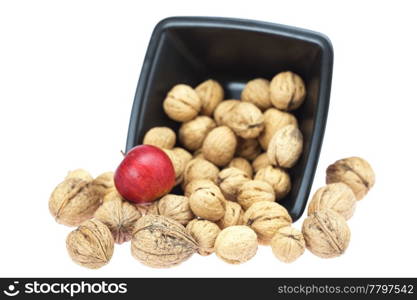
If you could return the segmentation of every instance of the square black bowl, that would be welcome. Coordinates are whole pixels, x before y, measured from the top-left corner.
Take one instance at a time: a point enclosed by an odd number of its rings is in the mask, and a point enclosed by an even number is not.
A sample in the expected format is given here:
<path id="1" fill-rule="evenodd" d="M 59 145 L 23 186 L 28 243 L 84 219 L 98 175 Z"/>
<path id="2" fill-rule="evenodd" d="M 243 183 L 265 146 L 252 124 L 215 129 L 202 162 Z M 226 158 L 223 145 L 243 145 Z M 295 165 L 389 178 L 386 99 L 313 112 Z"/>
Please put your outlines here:
<path id="1" fill-rule="evenodd" d="M 246 20 L 209 17 L 173 17 L 161 21 L 155 28 L 150 41 L 139 80 L 132 110 L 126 146 L 126 151 L 141 143 L 146 131 L 155 126 L 168 126 L 178 130 L 179 124 L 169 119 L 163 111 L 162 104 L 166 94 L 175 84 L 184 83 L 193 86 L 209 78 L 217 79 L 225 89 L 225 99 L 231 98 L 240 99 L 240 94 L 246 82 L 257 77 L 270 79 L 279 72 L 289 70 L 296 72 L 304 79 L 307 89 L 307 96 L 303 105 L 294 112 L 299 121 L 299 125 L 304 137 L 304 150 L 302 156 L 296 166 L 290 170 L 292 189 L 289 195 L 280 201 L 288 210 L 294 221 L 300 217 L 305 209 L 319 156 L 324 133 L 329 103 L 332 76 L 333 52 L 330 41 L 322 34 L 302 29 L 275 24 Z"/>

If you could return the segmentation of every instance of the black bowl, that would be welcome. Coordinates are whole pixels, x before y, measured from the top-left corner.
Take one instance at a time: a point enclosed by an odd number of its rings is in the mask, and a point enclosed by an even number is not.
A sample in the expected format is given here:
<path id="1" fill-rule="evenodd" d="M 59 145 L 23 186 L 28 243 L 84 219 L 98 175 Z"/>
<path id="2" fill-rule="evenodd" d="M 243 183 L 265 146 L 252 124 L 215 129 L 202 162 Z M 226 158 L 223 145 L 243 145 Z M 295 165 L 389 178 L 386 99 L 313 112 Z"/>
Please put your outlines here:
<path id="1" fill-rule="evenodd" d="M 302 29 L 275 24 L 247 20 L 207 17 L 173 17 L 161 21 L 155 28 L 150 41 L 143 65 L 134 100 L 127 139 L 126 151 L 141 143 L 146 131 L 155 126 L 168 126 L 178 130 L 179 124 L 169 119 L 163 111 L 162 103 L 166 94 L 175 84 L 182 83 L 194 86 L 209 78 L 217 79 L 225 89 L 225 98 L 239 98 L 245 83 L 251 79 L 258 77 L 270 79 L 280 71 L 289 70 L 296 72 L 304 79 L 307 89 L 307 96 L 303 105 L 294 112 L 299 122 L 300 128 L 304 136 L 304 151 L 296 166 L 290 170 L 292 181 L 292 189 L 289 195 L 280 201 L 288 210 L 294 221 L 300 217 L 305 209 L 319 156 L 326 123 L 330 95 L 333 59 L 333 51 L 330 41 L 322 34 Z"/>

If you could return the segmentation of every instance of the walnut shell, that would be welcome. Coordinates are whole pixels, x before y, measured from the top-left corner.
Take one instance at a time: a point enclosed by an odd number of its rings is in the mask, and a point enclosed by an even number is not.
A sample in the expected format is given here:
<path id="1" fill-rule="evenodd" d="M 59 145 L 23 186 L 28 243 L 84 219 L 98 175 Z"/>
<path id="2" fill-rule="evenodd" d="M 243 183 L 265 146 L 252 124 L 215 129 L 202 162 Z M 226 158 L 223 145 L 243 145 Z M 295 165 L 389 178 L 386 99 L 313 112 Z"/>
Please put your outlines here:
<path id="1" fill-rule="evenodd" d="M 225 203 L 225 213 L 223 217 L 217 222 L 217 225 L 222 229 L 232 226 L 237 225 L 242 225 L 243 223 L 243 212 L 242 208 L 238 203 L 231 201 L 226 200 Z"/>
<path id="2" fill-rule="evenodd" d="M 261 153 L 261 149 L 259 143 L 256 139 L 244 139 L 240 138 L 239 140 L 238 138 L 238 143 L 236 151 L 236 156 L 239 156 L 245 158 L 249 160 L 253 160 Z"/>
<path id="3" fill-rule="evenodd" d="M 197 116 L 201 108 L 201 101 L 194 89 L 187 85 L 183 84 L 178 84 L 173 87 L 168 93 L 163 103 L 163 108 L 166 114 L 172 119 L 179 122 L 185 122 L 191 120 Z"/>
<path id="4" fill-rule="evenodd" d="M 264 120 L 262 112 L 254 104 L 247 102 L 243 102 L 241 101 L 234 106 L 233 106 L 228 115 L 223 118 L 224 125 L 226 125 L 234 131 L 236 135 L 246 139 L 258 137 L 264 127 Z"/>
<path id="5" fill-rule="evenodd" d="M 168 194 L 159 200 L 158 206 L 158 210 L 159 214 L 170 218 L 177 221 L 183 225 L 185 225 L 194 218 L 194 214 L 192 212 L 190 208 L 189 201 L 188 197 L 178 195 Z"/>
<path id="6" fill-rule="evenodd" d="M 176 142 L 176 135 L 174 131 L 170 128 L 168 127 L 154 127 L 147 131 L 147 132 L 144 137 L 143 142 L 143 144 L 152 145 L 160 148 L 167 149 L 172 149 L 174 146 Z"/>
<path id="7" fill-rule="evenodd" d="M 159 215 L 159 211 L 158 207 L 159 203 L 159 200 L 149 203 L 144 204 L 146 203 L 137 204 L 135 205 L 137 209 L 141 214 L 142 216 L 147 215 Z"/>
<path id="8" fill-rule="evenodd" d="M 240 226 L 231 226 L 224 229 L 220 232 L 215 242 L 215 252 L 217 256 L 226 262 L 232 264 L 238 264 L 243 263 L 251 259 L 256 253 L 258 248 L 257 237 L 255 232 L 250 228 L 246 226 L 238 225 Z"/>
<path id="9" fill-rule="evenodd" d="M 259 180 L 251 180 L 246 182 L 239 188 L 237 198 L 238 203 L 242 206 L 243 209 L 247 210 L 253 203 L 262 201 L 266 201 L 275 202 L 275 192 L 272 186 L 267 182 Z"/>
<path id="10" fill-rule="evenodd" d="M 92 269 L 97 269 L 107 264 L 110 260 L 114 251 L 114 242 L 113 237 L 109 229 L 102 222 L 93 219 L 84 222 L 67 236 L 66 243 L 67 250 L 72 260 L 81 266 Z"/>
<path id="11" fill-rule="evenodd" d="M 269 160 L 271 164 L 281 166 L 279 167 L 289 168 L 293 167 L 301 155 L 303 147 L 303 137 L 301 132 L 296 126 L 292 125 L 287 125 L 276 132 L 272 138 L 269 144 L 267 153 Z"/>
<path id="12" fill-rule="evenodd" d="M 209 117 L 205 116 L 199 116 L 194 119 L 190 121 L 186 122 L 182 124 L 179 130 L 179 137 L 180 141 L 184 147 L 191 151 L 199 150 L 203 144 L 204 140 L 209 132 L 216 127 L 215 121 Z"/>
<path id="13" fill-rule="evenodd" d="M 203 143 L 202 150 L 204 158 L 218 166 L 225 166 L 231 161 L 234 156 L 236 149 L 237 143 L 237 139 L 235 135 L 231 129 L 225 126 L 219 126 L 210 131 L 207 136 Z"/>
<path id="14" fill-rule="evenodd" d="M 242 92 L 241 96 L 241 100 L 243 101 L 252 103 L 258 107 L 262 111 L 272 106 L 270 98 L 270 82 L 267 80 L 262 78 L 258 78 L 250 81 L 246 84 Z"/>
<path id="15" fill-rule="evenodd" d="M 187 165 L 184 171 L 184 176 L 183 187 L 193 180 L 202 179 L 208 179 L 214 182 L 218 176 L 219 170 L 214 164 L 205 159 L 201 158 L 195 158 L 190 161 Z"/>
<path id="16" fill-rule="evenodd" d="M 180 184 L 183 180 L 185 168 L 188 163 L 192 158 L 192 155 L 184 149 L 177 147 L 178 148 L 170 149 L 162 149 L 168 156 L 170 159 L 173 165 L 175 174 L 175 185 Z"/>
<path id="17" fill-rule="evenodd" d="M 267 151 L 270 141 L 275 133 L 280 129 L 285 126 L 290 125 L 298 126 L 298 122 L 294 115 L 290 114 L 291 113 L 284 112 L 274 108 L 270 108 L 264 112 L 264 129 L 259 136 L 258 140 L 263 150 Z"/>
<path id="18" fill-rule="evenodd" d="M 255 160 L 252 161 L 252 167 L 255 173 L 259 171 L 260 169 L 271 165 L 268 158 L 267 153 L 263 153 L 257 156 Z"/>
<path id="19" fill-rule="evenodd" d="M 70 226 L 78 226 L 83 222 L 91 218 L 101 202 L 102 194 L 92 186 L 91 181 L 87 181 L 79 178 L 69 178 L 60 183 L 54 190 L 51 195 L 49 201 L 49 209 L 52 215 L 58 223 Z"/>
<path id="20" fill-rule="evenodd" d="M 215 189 L 217 186 L 212 180 L 204 179 L 196 179 L 198 180 L 193 180 L 185 186 L 184 193 L 184 194 L 186 197 L 190 197 L 197 189 L 204 188 L 210 189 L 214 187 Z"/>
<path id="21" fill-rule="evenodd" d="M 294 110 L 301 106 L 304 101 L 306 94 L 306 90 L 304 82 L 300 76 L 292 72 L 286 71 L 278 74 L 273 78 L 270 84 L 270 94 L 272 105 L 279 109 L 289 111 Z"/>
<path id="22" fill-rule="evenodd" d="M 274 254 L 280 261 L 287 263 L 293 262 L 301 256 L 305 251 L 305 241 L 302 233 L 298 230 L 289 226 L 287 226 L 279 229 L 273 237 L 271 241 L 271 247 Z"/>
<path id="23" fill-rule="evenodd" d="M 253 176 L 253 170 L 251 165 L 247 159 L 240 157 L 236 157 L 232 159 L 228 165 L 228 167 L 231 167 L 239 169 L 246 173 L 249 178 L 252 178 Z"/>
<path id="24" fill-rule="evenodd" d="M 121 244 L 131 239 L 135 223 L 141 217 L 141 213 L 138 211 L 134 205 L 128 202 L 123 200 L 121 196 L 115 191 L 110 193 L 106 196 L 106 200 L 96 211 L 94 215 L 95 219 L 100 221 L 108 227 L 113 236 L 116 243 Z"/>
<path id="25" fill-rule="evenodd" d="M 333 183 L 320 188 L 316 191 L 311 200 L 308 207 L 308 215 L 310 215 L 317 211 L 320 211 L 324 209 L 330 209 L 338 213 L 342 216 L 347 220 L 352 217 L 356 206 L 357 201 L 355 195 L 349 186 L 343 183 Z"/>
<path id="26" fill-rule="evenodd" d="M 286 226 L 291 226 L 292 220 L 290 216 L 285 208 L 279 204 L 275 202 L 265 201 L 256 202 L 251 206 L 246 211 L 243 216 L 243 224 L 249 226 L 257 233 L 258 237 L 260 243 L 264 244 L 268 244 L 279 228 Z"/>
<path id="27" fill-rule="evenodd" d="M 241 185 L 250 179 L 247 174 L 239 169 L 235 168 L 224 168 L 218 175 L 217 182 L 223 194 L 227 200 L 236 201 L 238 191 Z"/>
<path id="28" fill-rule="evenodd" d="M 201 187 L 196 189 L 191 195 L 189 199 L 190 208 L 195 215 L 199 217 L 213 222 L 217 221 L 223 217 L 225 213 L 225 200 L 223 195 L 220 190 L 217 186 L 211 186 L 207 187 Z"/>
<path id="29" fill-rule="evenodd" d="M 196 87 L 195 90 L 199 97 L 202 103 L 201 114 L 208 116 L 211 116 L 217 106 L 224 98 L 224 92 L 222 86 L 215 80 L 210 79 L 203 82 Z"/>
<path id="30" fill-rule="evenodd" d="M 92 185 L 92 186 L 100 192 L 103 196 L 103 198 L 106 194 L 115 190 L 114 177 L 114 172 L 110 171 L 101 174 L 93 180 Z"/>
<path id="31" fill-rule="evenodd" d="M 232 111 L 236 105 L 240 103 L 240 101 L 238 100 L 232 99 L 230 100 L 225 100 L 221 102 L 220 103 L 216 108 L 214 112 L 214 120 L 216 121 L 217 125 L 225 125 L 224 120 L 230 117 Z"/>
<path id="32" fill-rule="evenodd" d="M 168 268 L 179 264 L 186 260 L 199 249 L 197 243 L 181 224 L 171 219 L 164 216 L 152 215 L 146 215 L 137 221 L 131 244 L 131 252 L 134 257 L 145 265 L 156 268 Z"/>
<path id="33" fill-rule="evenodd" d="M 343 182 L 351 188 L 355 194 L 357 200 L 361 200 L 368 192 L 372 188 L 375 183 L 375 174 L 371 166 L 367 161 L 362 158 L 358 157 L 351 157 L 343 159 L 337 161 L 333 164 L 328 167 L 326 171 L 326 183 Z"/>
<path id="34" fill-rule="evenodd" d="M 89 172 L 83 169 L 74 169 L 76 170 L 69 171 L 66 177 L 64 178 L 67 179 L 76 178 L 85 180 L 86 181 L 92 181 L 93 179 L 93 178 Z"/>
<path id="35" fill-rule="evenodd" d="M 277 200 L 279 200 L 283 198 L 290 192 L 291 188 L 291 180 L 289 174 L 285 170 L 278 167 L 275 168 L 271 166 L 266 167 L 262 168 L 255 174 L 254 180 L 261 180 L 269 183 L 274 189 Z"/>
<path id="36" fill-rule="evenodd" d="M 215 241 L 217 237 L 221 230 L 216 224 L 210 221 L 206 220 L 201 220 L 195 219 L 190 221 L 186 227 L 187 232 L 194 238 L 197 243 L 199 247 L 198 252 L 201 255 L 205 256 L 209 255 L 214 252 L 214 247 Z"/>
<path id="37" fill-rule="evenodd" d="M 302 228 L 303 235 L 308 249 L 314 254 L 323 258 L 330 258 L 339 256 L 345 252 L 349 244 L 350 238 L 350 230 L 344 218 L 337 213 L 331 210 L 322 210 L 314 213 L 304 220 Z"/>

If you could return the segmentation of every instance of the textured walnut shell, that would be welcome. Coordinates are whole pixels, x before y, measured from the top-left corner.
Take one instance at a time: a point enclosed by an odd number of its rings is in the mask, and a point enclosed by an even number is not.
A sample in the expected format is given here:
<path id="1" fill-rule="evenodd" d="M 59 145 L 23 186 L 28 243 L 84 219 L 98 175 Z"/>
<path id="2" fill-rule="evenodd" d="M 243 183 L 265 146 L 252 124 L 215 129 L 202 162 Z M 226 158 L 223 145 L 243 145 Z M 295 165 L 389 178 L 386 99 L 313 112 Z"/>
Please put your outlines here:
<path id="1" fill-rule="evenodd" d="M 216 240 L 215 245 L 215 252 L 217 256 L 226 262 L 232 264 L 238 264 L 243 263 L 251 259 L 256 253 L 258 248 L 257 237 L 255 232 L 249 227 L 239 225 L 241 226 L 231 226 L 224 229 L 220 232 Z"/>
<path id="2" fill-rule="evenodd" d="M 262 153 L 253 161 L 252 162 L 252 167 L 255 173 L 259 171 L 259 170 L 263 168 L 271 165 L 268 158 L 267 153 Z"/>
<path id="3" fill-rule="evenodd" d="M 228 114 L 228 116 L 223 118 L 224 125 L 226 125 L 234 131 L 236 135 L 246 139 L 258 137 L 264 127 L 264 120 L 262 112 L 255 105 L 251 103 L 241 101 L 235 105 Z"/>
<path id="4" fill-rule="evenodd" d="M 216 224 L 210 221 L 206 220 L 201 220 L 195 219 L 190 221 L 186 227 L 187 232 L 192 236 L 197 243 L 199 247 L 198 252 L 201 255 L 205 256 L 209 255 L 214 252 L 214 247 L 215 241 L 217 237 L 221 230 Z"/>
<path id="5" fill-rule="evenodd" d="M 220 103 L 216 108 L 214 112 L 214 120 L 216 121 L 217 125 L 225 125 L 224 120 L 230 117 L 233 110 L 236 105 L 240 103 L 240 101 L 238 100 L 232 99 L 230 100 L 225 100 L 221 102 Z"/>
<path id="6" fill-rule="evenodd" d="M 87 181 L 77 178 L 71 178 L 63 181 L 55 188 L 50 197 L 49 202 L 49 209 L 52 215 L 58 223 L 70 226 L 78 226 L 83 222 L 91 218 L 101 202 L 102 194 L 92 186 L 91 181 Z"/>
<path id="7" fill-rule="evenodd" d="M 338 213 L 342 216 L 347 220 L 352 217 L 356 206 L 357 201 L 355 195 L 349 186 L 343 183 L 333 183 L 320 188 L 316 191 L 311 200 L 308 207 L 308 215 L 310 215 L 317 211 L 328 209 L 332 210 Z"/>
<path id="8" fill-rule="evenodd" d="M 141 213 L 138 211 L 134 205 L 128 202 L 123 200 L 121 196 L 115 191 L 110 193 L 106 196 L 106 200 L 96 211 L 94 215 L 95 219 L 99 220 L 108 227 L 113 236 L 115 243 L 121 244 L 131 239 L 135 223 L 141 217 Z"/>
<path id="9" fill-rule="evenodd" d="M 144 137 L 143 144 L 152 145 L 161 148 L 168 149 L 172 149 L 174 146 L 176 142 L 176 135 L 174 131 L 170 128 L 166 127 L 154 127 L 147 131 L 147 132 Z"/>
<path id="10" fill-rule="evenodd" d="M 177 147 L 178 148 L 170 149 L 162 149 L 167 155 L 170 159 L 173 165 L 175 174 L 175 181 L 176 185 L 181 183 L 183 180 L 185 168 L 188 163 L 192 158 L 192 155 L 184 149 Z"/>
<path id="11" fill-rule="evenodd" d="M 224 92 L 222 86 L 215 80 L 210 79 L 203 82 L 196 87 L 195 90 L 199 97 L 202 103 L 201 114 L 208 116 L 211 116 L 217 106 L 224 98 Z"/>
<path id="12" fill-rule="evenodd" d="M 147 215 L 159 215 L 159 210 L 158 208 L 159 200 L 149 203 L 145 204 L 139 204 L 135 205 L 137 209 L 141 214 L 142 216 Z"/>
<path id="13" fill-rule="evenodd" d="M 209 187 L 201 187 L 196 189 L 191 195 L 189 199 L 190 208 L 195 215 L 201 218 L 215 222 L 222 218 L 225 213 L 225 200 L 223 195 L 220 190 L 217 186 L 211 186 Z"/>
<path id="14" fill-rule="evenodd" d="M 197 243 L 181 224 L 167 217 L 155 215 L 146 215 L 137 221 L 131 244 L 131 251 L 133 256 L 145 265 L 156 268 L 168 268 L 179 264 L 186 260 L 199 249 Z"/>
<path id="15" fill-rule="evenodd" d="M 235 168 L 224 168 L 218 175 L 217 182 L 223 194 L 227 200 L 236 201 L 238 191 L 241 185 L 250 179 L 246 173 L 239 169 Z"/>
<path id="16" fill-rule="evenodd" d="M 375 174 L 371 166 L 367 161 L 362 158 L 358 157 L 351 157 L 343 159 L 337 161 L 333 164 L 328 167 L 326 171 L 326 183 L 343 182 L 351 188 L 355 194 L 357 200 L 361 200 L 368 192 L 372 188 L 375 183 Z"/>
<path id="17" fill-rule="evenodd" d="M 306 94 L 306 90 L 304 82 L 300 76 L 290 71 L 286 71 L 278 74 L 273 78 L 270 84 L 270 94 L 272 105 L 279 109 L 289 111 L 297 109 L 304 101 Z"/>
<path id="18" fill-rule="evenodd" d="M 209 117 L 205 116 L 199 116 L 194 119 L 190 121 L 186 122 L 182 124 L 179 130 L 179 138 L 182 145 L 186 148 L 191 151 L 195 151 L 201 147 L 207 135 L 210 131 L 216 127 L 215 121 Z"/>
<path id="19" fill-rule="evenodd" d="M 344 218 L 336 212 L 329 210 L 324 210 L 322 211 L 316 212 L 304 220 L 302 228 L 303 235 L 308 249 L 314 254 L 323 258 L 330 258 L 339 256 L 345 252 L 349 244 L 350 238 L 350 230 Z"/>
<path id="20" fill-rule="evenodd" d="M 285 126 L 290 125 L 298 126 L 298 122 L 294 115 L 290 114 L 291 113 L 284 112 L 274 108 L 270 108 L 264 112 L 264 129 L 259 136 L 258 139 L 262 149 L 266 151 L 271 140 L 274 134 L 280 129 Z"/>
<path id="21" fill-rule="evenodd" d="M 191 120 L 197 116 L 201 108 L 201 102 L 197 94 L 194 89 L 187 85 L 183 84 L 178 84 L 171 89 L 168 93 L 163 103 L 163 108 L 166 114 L 172 119 L 179 122 L 185 122 Z"/>
<path id="22" fill-rule="evenodd" d="M 271 164 L 286 168 L 290 168 L 294 166 L 298 160 L 301 155 L 303 147 L 303 137 L 301 132 L 296 126 L 292 125 L 287 125 L 276 132 L 272 138 L 269 144 L 267 152 L 268 158 Z"/>
<path id="23" fill-rule="evenodd" d="M 198 180 L 193 180 L 186 185 L 184 190 L 184 194 L 186 197 L 190 197 L 197 189 L 203 188 L 210 189 L 214 187 L 215 189 L 217 186 L 212 180 L 204 179 L 196 179 Z"/>
<path id="24" fill-rule="evenodd" d="M 183 225 L 185 225 L 194 218 L 194 214 L 192 212 L 190 208 L 189 201 L 188 197 L 177 195 L 169 194 L 162 197 L 159 201 L 158 206 L 158 210 L 159 214 L 170 218 L 177 221 Z"/>
<path id="25" fill-rule="evenodd" d="M 238 138 L 238 143 L 236 151 L 236 156 L 239 156 L 245 158 L 249 160 L 253 160 L 261 153 L 261 149 L 259 143 L 256 139 L 244 139 L 240 138 L 239 140 Z"/>
<path id="26" fill-rule="evenodd" d="M 226 200 L 225 203 L 225 213 L 223 217 L 217 222 L 217 225 L 222 229 L 226 228 L 227 227 L 238 225 L 242 225 L 243 223 L 243 212 L 242 208 L 238 203 L 231 201 Z"/>
<path id="27" fill-rule="evenodd" d="M 254 203 L 251 207 L 246 211 L 243 216 L 243 224 L 249 226 L 257 233 L 258 237 L 260 243 L 265 244 L 269 244 L 270 241 L 279 228 L 286 226 L 291 226 L 292 220 L 290 216 L 285 208 L 276 202 L 264 201 Z"/>
<path id="28" fill-rule="evenodd" d="M 241 205 L 243 209 L 247 210 L 251 205 L 257 202 L 263 201 L 267 201 L 274 202 L 275 200 L 275 192 L 272 186 L 267 182 L 259 180 L 251 180 L 244 183 L 239 189 L 237 197 L 237 202 Z"/>
<path id="29" fill-rule="evenodd" d="M 267 80 L 262 78 L 258 78 L 250 81 L 246 84 L 242 92 L 241 97 L 241 101 L 249 102 L 257 106 L 262 111 L 272 106 L 270 98 L 270 82 Z"/>
<path id="30" fill-rule="evenodd" d="M 217 175 L 218 177 L 219 170 L 214 164 L 205 159 L 201 158 L 195 158 L 190 161 L 187 165 L 184 171 L 184 178 L 183 187 L 193 180 L 202 179 L 206 179 L 216 181 Z"/>
<path id="31" fill-rule="evenodd" d="M 101 174 L 93 180 L 92 185 L 95 189 L 97 189 L 104 197 L 107 193 L 111 192 L 115 190 L 114 177 L 114 172 L 110 171 Z"/>
<path id="32" fill-rule="evenodd" d="M 283 198 L 290 192 L 291 188 L 291 180 L 289 174 L 284 170 L 278 167 L 275 168 L 271 166 L 266 167 L 262 168 L 255 174 L 254 180 L 261 180 L 269 183 L 274 189 L 277 200 L 279 200 Z"/>
<path id="33" fill-rule="evenodd" d="M 246 173 L 249 178 L 252 178 L 253 176 L 253 170 L 251 165 L 247 159 L 240 157 L 236 157 L 232 159 L 228 165 L 228 167 L 231 167 L 239 169 Z"/>
<path id="34" fill-rule="evenodd" d="M 92 269 L 97 269 L 107 264 L 110 260 L 114 251 L 114 242 L 113 237 L 109 229 L 102 222 L 93 219 L 84 222 L 76 229 L 69 234 L 66 240 L 66 244 L 67 250 L 72 260 L 79 265 Z"/>
<path id="35" fill-rule="evenodd" d="M 231 161 L 234 156 L 236 149 L 237 143 L 237 139 L 235 135 L 231 129 L 225 126 L 219 126 L 210 131 L 207 136 L 203 143 L 202 147 L 202 151 L 204 158 L 218 166 L 225 166 Z"/>
<path id="36" fill-rule="evenodd" d="M 73 178 L 82 179 L 86 181 L 92 181 L 93 179 L 93 178 L 89 172 L 83 169 L 74 169 L 76 170 L 69 171 L 65 179 L 69 179 Z"/>
<path id="37" fill-rule="evenodd" d="M 305 251 L 305 241 L 302 233 L 298 230 L 289 226 L 287 226 L 279 229 L 272 239 L 270 244 L 273 252 L 276 257 L 281 261 L 287 263 L 293 262 L 301 256 Z"/>

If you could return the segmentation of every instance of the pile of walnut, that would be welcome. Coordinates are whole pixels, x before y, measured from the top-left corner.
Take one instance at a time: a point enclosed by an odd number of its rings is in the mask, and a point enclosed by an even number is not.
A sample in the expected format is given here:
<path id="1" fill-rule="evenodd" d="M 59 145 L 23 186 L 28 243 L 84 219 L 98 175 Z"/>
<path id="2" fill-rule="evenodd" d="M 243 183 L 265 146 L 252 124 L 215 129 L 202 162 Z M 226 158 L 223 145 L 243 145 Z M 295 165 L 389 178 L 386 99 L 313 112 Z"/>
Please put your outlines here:
<path id="1" fill-rule="evenodd" d="M 70 226 L 80 226 L 67 237 L 67 249 L 72 259 L 80 265 L 91 268 L 101 267 L 109 261 L 113 253 L 114 243 L 122 243 L 131 240 L 132 255 L 146 265 L 159 268 L 171 267 L 184 261 L 193 254 L 208 255 L 214 252 L 224 261 L 234 264 L 246 262 L 257 253 L 258 243 L 271 246 L 273 252 L 278 259 L 285 262 L 293 262 L 303 253 L 306 247 L 313 253 L 321 257 L 334 257 L 343 253 L 349 244 L 350 231 L 345 221 L 352 216 L 357 199 L 361 199 L 374 184 L 374 174 L 369 164 L 361 158 L 354 157 L 337 161 L 327 169 L 327 184 L 315 193 L 308 209 L 308 216 L 301 231 L 292 227 L 292 220 L 286 209 L 277 203 L 289 193 L 292 184 L 287 170 L 294 166 L 302 153 L 303 138 L 295 117 L 289 111 L 295 110 L 303 103 L 306 93 L 304 82 L 298 75 L 291 72 L 281 72 L 270 81 L 263 79 L 255 79 L 248 82 L 241 95 L 241 100 L 224 100 L 223 88 L 217 81 L 207 80 L 195 88 L 182 84 L 174 86 L 168 93 L 163 103 L 164 112 L 172 119 L 182 123 L 178 135 L 169 127 L 154 127 L 146 133 L 143 143 L 162 148 L 172 161 L 176 176 L 176 184 L 182 187 L 184 195 L 169 194 L 147 206 L 139 206 L 123 200 L 114 187 L 112 172 L 105 173 L 94 179 L 85 171 L 79 169 L 69 173 L 65 180 L 57 186 L 51 196 L 49 206 L 52 214 L 58 222 Z M 182 147 L 175 147 L 178 141 Z"/>

